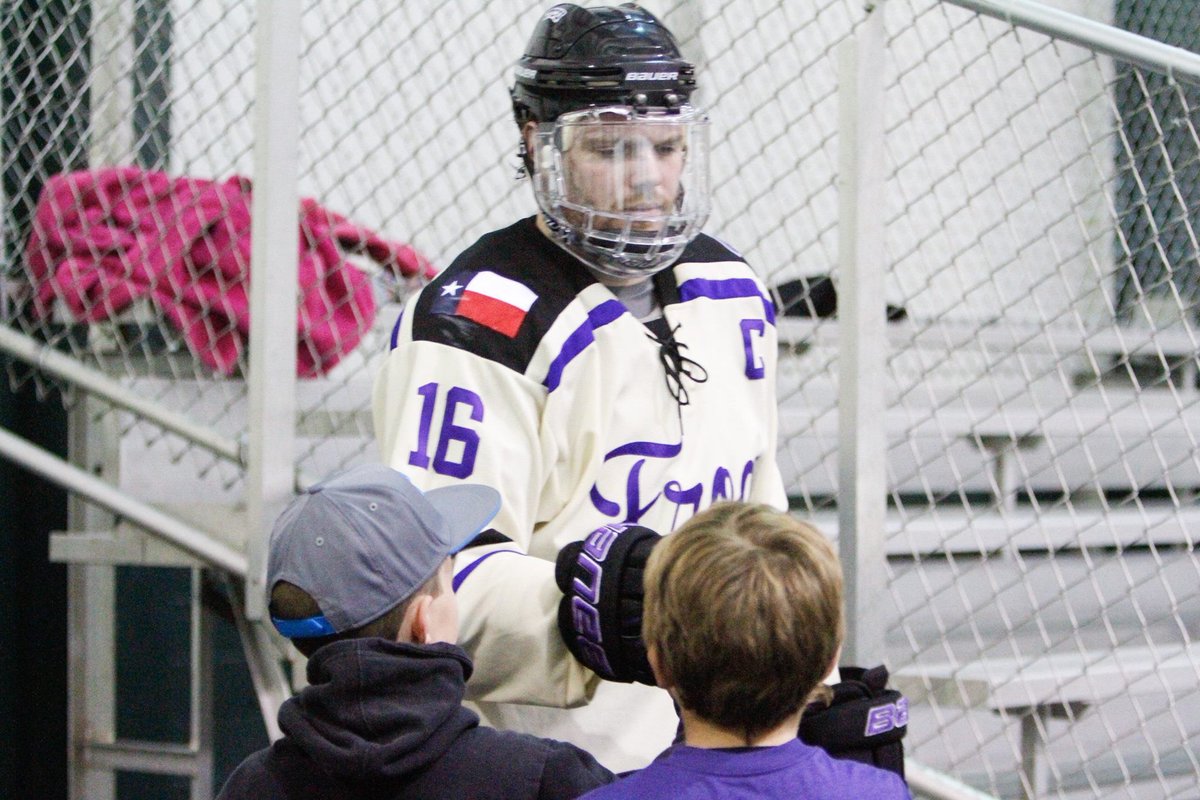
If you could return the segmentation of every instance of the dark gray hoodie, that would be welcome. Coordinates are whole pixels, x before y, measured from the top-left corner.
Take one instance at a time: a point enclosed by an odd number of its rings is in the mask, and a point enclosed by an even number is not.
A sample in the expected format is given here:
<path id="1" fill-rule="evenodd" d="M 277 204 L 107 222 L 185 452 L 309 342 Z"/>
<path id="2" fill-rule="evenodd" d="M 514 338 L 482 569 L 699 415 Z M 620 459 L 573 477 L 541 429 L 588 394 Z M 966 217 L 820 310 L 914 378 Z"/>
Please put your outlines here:
<path id="1" fill-rule="evenodd" d="M 532 799 L 572 798 L 615 779 L 587 753 L 569 744 L 480 726 L 478 716 L 461 705 L 472 666 L 464 651 L 452 644 L 410 645 L 373 638 L 335 642 L 319 649 L 309 660 L 306 674 L 310 685 L 282 706 L 278 719 L 285 738 L 247 758 L 228 779 L 217 800 L 246 800 L 366 798 L 420 800 L 427 798 Z"/>

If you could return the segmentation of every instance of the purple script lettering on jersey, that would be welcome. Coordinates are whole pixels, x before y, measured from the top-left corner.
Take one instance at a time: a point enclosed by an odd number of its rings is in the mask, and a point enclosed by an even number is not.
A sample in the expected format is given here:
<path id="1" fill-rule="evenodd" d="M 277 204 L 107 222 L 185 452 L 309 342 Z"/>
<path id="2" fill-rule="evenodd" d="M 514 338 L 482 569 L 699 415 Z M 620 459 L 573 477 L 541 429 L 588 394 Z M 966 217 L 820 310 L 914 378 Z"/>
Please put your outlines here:
<path id="1" fill-rule="evenodd" d="M 676 518 L 681 507 L 688 506 L 692 507 L 688 517 L 699 513 L 701 504 L 703 500 L 703 486 L 699 484 L 686 488 L 676 480 L 665 483 L 663 493 L 665 498 L 676 505 Z M 675 527 L 677 520 L 673 520 L 671 528 Z"/>
<path id="2" fill-rule="evenodd" d="M 590 498 L 595 508 L 604 515 L 634 525 L 662 498 L 676 506 L 671 528 L 699 511 L 704 502 L 705 484 L 701 482 L 688 486 L 669 478 L 652 494 L 643 491 L 641 477 L 643 470 L 651 459 L 672 459 L 680 453 L 681 445 L 646 442 L 632 442 L 609 452 L 603 460 L 608 465 L 624 457 L 637 457 L 629 467 L 624 480 L 625 503 L 608 499 L 594 483 L 590 491 Z M 735 486 L 733 471 L 722 465 L 715 466 L 710 484 L 709 504 L 721 499 L 742 499 L 748 496 L 755 461 L 749 459 L 742 468 L 740 487 Z M 680 520 L 680 510 L 686 507 L 690 509 Z M 643 495 L 650 498 L 648 502 L 642 503 Z"/>
<path id="3" fill-rule="evenodd" d="M 735 489 L 730 471 L 723 467 L 719 467 L 714 475 L 711 496 L 714 503 L 719 499 L 730 499 L 735 497 Z"/>
<path id="4" fill-rule="evenodd" d="M 745 374 L 748 379 L 759 380 L 765 378 L 765 364 L 763 358 L 756 351 L 755 342 L 761 343 L 766 329 L 766 322 L 761 319 L 750 318 L 741 320 L 740 324 L 746 360 Z"/>

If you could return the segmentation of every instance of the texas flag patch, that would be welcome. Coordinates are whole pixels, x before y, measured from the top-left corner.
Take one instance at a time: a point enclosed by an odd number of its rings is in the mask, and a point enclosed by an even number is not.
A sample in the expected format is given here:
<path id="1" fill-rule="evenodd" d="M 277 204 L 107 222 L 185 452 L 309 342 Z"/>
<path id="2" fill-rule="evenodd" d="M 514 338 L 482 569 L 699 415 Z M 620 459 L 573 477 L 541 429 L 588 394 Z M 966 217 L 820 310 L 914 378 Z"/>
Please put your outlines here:
<path id="1" fill-rule="evenodd" d="M 516 335 L 526 315 L 538 296 L 522 284 L 489 271 L 483 271 L 468 277 L 465 285 L 456 280 L 443 285 L 431 308 L 431 313 L 462 316 L 511 338 Z"/>

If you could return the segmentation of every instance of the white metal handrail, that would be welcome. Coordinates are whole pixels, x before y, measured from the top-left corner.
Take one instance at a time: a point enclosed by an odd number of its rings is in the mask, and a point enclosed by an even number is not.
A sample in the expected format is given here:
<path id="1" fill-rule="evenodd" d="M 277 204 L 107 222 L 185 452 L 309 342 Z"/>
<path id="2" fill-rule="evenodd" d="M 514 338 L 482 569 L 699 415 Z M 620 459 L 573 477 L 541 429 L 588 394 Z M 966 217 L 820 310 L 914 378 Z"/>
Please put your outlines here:
<path id="1" fill-rule="evenodd" d="M 122 492 L 107 482 L 88 473 L 0 426 L 0 454 L 43 477 L 136 524 L 151 534 L 169 542 L 208 564 L 244 578 L 247 571 L 246 556 L 202 531 Z"/>
<path id="2" fill-rule="evenodd" d="M 905 778 L 915 796 L 932 798 L 936 800 L 997 800 L 994 796 L 980 791 L 946 774 L 931 768 L 911 758 L 905 758 Z"/>
<path id="3" fill-rule="evenodd" d="M 209 427 L 198 424 L 187 417 L 145 398 L 102 372 L 87 366 L 80 361 L 12 328 L 0 324 L 0 350 L 33 366 L 43 373 L 63 380 L 94 396 L 178 435 L 220 457 L 239 465 L 244 465 L 243 446 L 235 440 L 220 435 Z"/>
<path id="4" fill-rule="evenodd" d="M 196 422 L 187 416 L 144 397 L 110 376 L 83 363 L 77 359 L 14 329 L 0 325 L 0 352 L 21 360 L 45 374 L 64 381 L 72 386 L 172 433 L 243 469 L 247 467 L 247 442 L 221 435 L 210 427 Z M 294 488 L 298 493 L 315 483 L 315 479 L 297 468 L 294 472 Z"/>
<path id="5" fill-rule="evenodd" d="M 1200 55 L 1081 16 L 1057 9 L 1033 0 L 943 0 L 943 2 L 1002 20 L 1011 25 L 1030 29 L 1141 66 L 1165 72 L 1168 76 L 1191 84 L 1200 85 Z"/>

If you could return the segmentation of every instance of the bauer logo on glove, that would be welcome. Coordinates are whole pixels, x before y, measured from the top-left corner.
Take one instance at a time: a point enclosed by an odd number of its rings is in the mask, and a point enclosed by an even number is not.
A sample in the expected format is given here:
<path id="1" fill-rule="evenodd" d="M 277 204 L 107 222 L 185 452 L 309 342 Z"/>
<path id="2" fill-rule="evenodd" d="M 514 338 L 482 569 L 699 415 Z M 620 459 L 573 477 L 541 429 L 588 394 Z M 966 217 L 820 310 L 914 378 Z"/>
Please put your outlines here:
<path id="1" fill-rule="evenodd" d="M 844 665 L 840 667 L 841 681 L 833 686 L 831 700 L 808 704 L 800 723 L 799 736 L 805 743 L 820 747 L 833 756 L 869 764 L 904 776 L 904 750 L 902 741 L 907 731 L 909 701 L 897 691 L 887 687 L 889 673 L 884 665 L 868 669 Z"/>
<path id="2" fill-rule="evenodd" d="M 560 551 L 556 565 L 556 581 L 564 596 L 559 606 L 558 623 L 565 644 L 576 659 L 605 679 L 618 682 L 637 682 L 653 685 L 654 681 L 641 638 L 643 590 L 642 577 L 650 552 L 661 537 L 650 529 L 632 524 L 616 524 L 595 529 L 584 541 L 569 544 Z"/>

